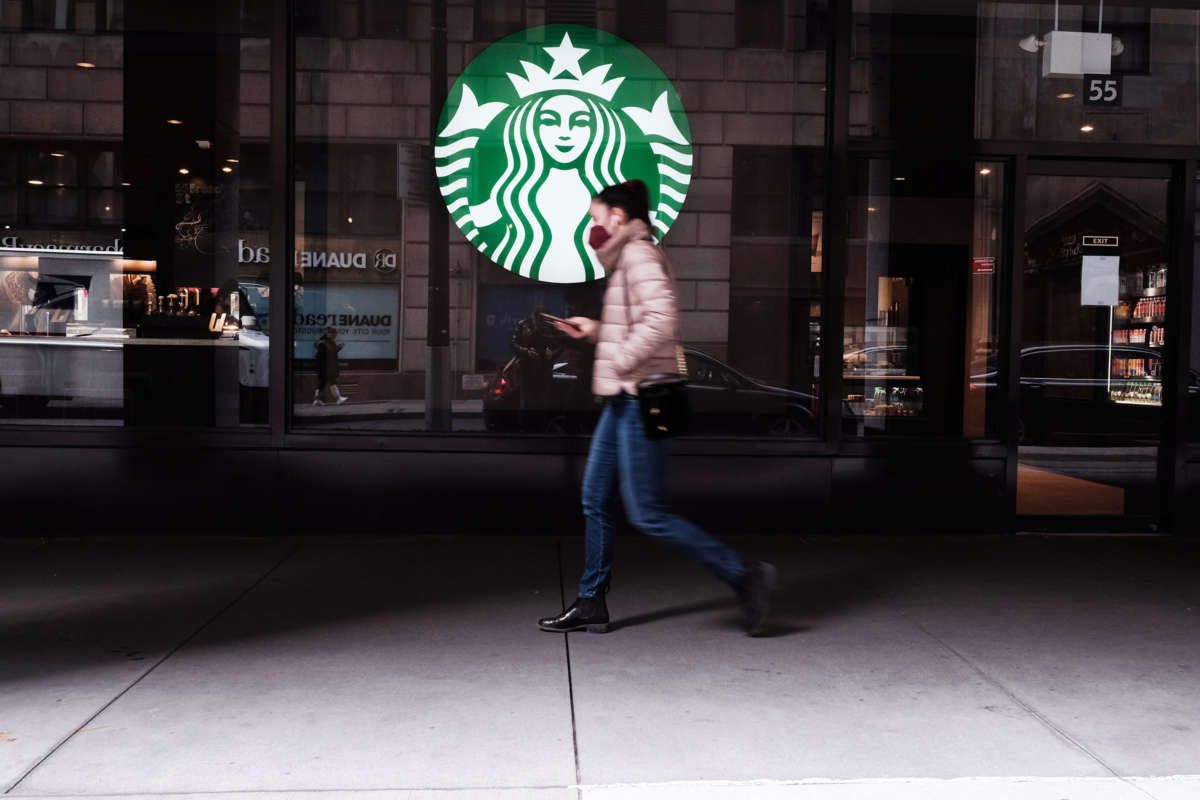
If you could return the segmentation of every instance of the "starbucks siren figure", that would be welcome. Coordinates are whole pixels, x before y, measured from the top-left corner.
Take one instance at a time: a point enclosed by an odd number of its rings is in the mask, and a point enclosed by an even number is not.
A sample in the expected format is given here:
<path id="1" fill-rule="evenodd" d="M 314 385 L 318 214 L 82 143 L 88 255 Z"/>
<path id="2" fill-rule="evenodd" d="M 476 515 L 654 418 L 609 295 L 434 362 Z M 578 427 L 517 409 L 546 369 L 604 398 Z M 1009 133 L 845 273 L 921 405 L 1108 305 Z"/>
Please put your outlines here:
<path id="1" fill-rule="evenodd" d="M 450 213 L 468 240 L 493 261 L 524 277 L 555 283 L 575 283 L 603 277 L 606 272 L 587 242 L 593 225 L 588 213 L 591 198 L 608 185 L 623 183 L 627 149 L 636 144 L 659 161 L 659 204 L 651 213 L 651 228 L 660 235 L 666 231 L 682 205 L 691 171 L 690 143 L 673 118 L 665 90 L 650 109 L 613 104 L 626 77 L 607 78 L 613 64 L 600 64 L 584 71 L 579 60 L 593 50 L 575 46 L 565 31 L 558 46 L 536 48 L 554 58 L 549 70 L 523 59 L 519 62 L 525 74 L 506 73 L 519 102 L 512 104 L 498 100 L 480 103 L 465 74 L 456 106 L 450 106 L 435 149 L 436 173 Z M 489 175 L 476 161 L 502 155 L 503 171 L 487 189 L 475 183 Z M 623 114 L 635 123 L 643 136 L 630 137 Z M 494 84 L 476 83 L 494 93 Z"/>

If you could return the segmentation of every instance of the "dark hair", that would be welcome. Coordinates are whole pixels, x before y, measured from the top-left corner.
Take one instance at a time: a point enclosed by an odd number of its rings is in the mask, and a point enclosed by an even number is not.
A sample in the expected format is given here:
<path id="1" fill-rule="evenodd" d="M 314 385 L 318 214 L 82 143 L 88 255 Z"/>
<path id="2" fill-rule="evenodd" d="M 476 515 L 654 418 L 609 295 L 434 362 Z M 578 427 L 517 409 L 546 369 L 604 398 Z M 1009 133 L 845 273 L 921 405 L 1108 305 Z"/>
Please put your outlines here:
<path id="1" fill-rule="evenodd" d="M 606 187 L 599 192 L 595 198 L 612 208 L 623 210 L 630 220 L 639 219 L 650 225 L 648 187 L 640 180 L 634 179 L 622 183 Z"/>

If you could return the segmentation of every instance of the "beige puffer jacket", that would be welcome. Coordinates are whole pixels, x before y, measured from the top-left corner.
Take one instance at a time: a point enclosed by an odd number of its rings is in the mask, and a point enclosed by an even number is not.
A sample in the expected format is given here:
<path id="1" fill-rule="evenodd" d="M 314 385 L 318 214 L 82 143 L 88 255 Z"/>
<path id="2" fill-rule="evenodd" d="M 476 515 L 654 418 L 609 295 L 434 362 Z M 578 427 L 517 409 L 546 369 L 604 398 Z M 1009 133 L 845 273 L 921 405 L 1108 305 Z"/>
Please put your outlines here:
<path id="1" fill-rule="evenodd" d="M 652 240 L 648 226 L 642 220 L 630 220 L 596 252 L 608 276 L 601 321 L 596 336 L 596 350 L 593 377 L 593 393 L 602 396 L 616 395 L 621 391 L 636 395 L 638 382 L 647 375 L 677 372 L 676 345 L 679 318 L 672 270 L 665 254 Z"/>

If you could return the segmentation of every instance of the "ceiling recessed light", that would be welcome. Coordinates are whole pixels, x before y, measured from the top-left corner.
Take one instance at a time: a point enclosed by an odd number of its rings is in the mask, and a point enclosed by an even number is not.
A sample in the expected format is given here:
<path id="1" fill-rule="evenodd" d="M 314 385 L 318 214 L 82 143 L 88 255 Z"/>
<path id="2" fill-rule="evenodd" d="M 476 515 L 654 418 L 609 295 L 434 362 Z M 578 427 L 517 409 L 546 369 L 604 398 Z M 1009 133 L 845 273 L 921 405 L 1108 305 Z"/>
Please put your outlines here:
<path id="1" fill-rule="evenodd" d="M 1080 128 L 1081 132 L 1086 133 L 1090 133 L 1094 131 L 1094 127 L 1090 124 L 1085 124 Z"/>
<path id="2" fill-rule="evenodd" d="M 225 166 L 221 168 L 221 171 L 225 173 L 231 173 L 234 169 L 230 166 Z"/>
<path id="3" fill-rule="evenodd" d="M 1057 99 L 1070 99 L 1076 96 L 1071 92 L 1061 92 L 1056 95 Z"/>
<path id="4" fill-rule="evenodd" d="M 979 170 L 979 174 L 985 176 L 990 175 L 992 171 L 989 167 L 985 167 Z"/>
<path id="5" fill-rule="evenodd" d="M 28 184 L 36 186 L 40 186 L 43 185 L 43 181 L 39 179 L 29 179 Z"/>
<path id="6" fill-rule="evenodd" d="M 189 174 L 189 170 L 185 167 L 182 167 L 178 170 L 181 175 L 185 175 Z"/>
<path id="7" fill-rule="evenodd" d="M 167 120 L 167 123 L 171 125 L 181 125 L 183 120 L 172 118 Z"/>
<path id="8" fill-rule="evenodd" d="M 65 153 L 59 152 L 51 152 L 49 155 L 56 158 L 61 158 L 65 157 Z"/>
<path id="9" fill-rule="evenodd" d="M 76 66 L 80 68 L 87 69 L 91 69 L 96 67 L 95 63 L 91 62 L 84 61 L 76 62 Z"/>

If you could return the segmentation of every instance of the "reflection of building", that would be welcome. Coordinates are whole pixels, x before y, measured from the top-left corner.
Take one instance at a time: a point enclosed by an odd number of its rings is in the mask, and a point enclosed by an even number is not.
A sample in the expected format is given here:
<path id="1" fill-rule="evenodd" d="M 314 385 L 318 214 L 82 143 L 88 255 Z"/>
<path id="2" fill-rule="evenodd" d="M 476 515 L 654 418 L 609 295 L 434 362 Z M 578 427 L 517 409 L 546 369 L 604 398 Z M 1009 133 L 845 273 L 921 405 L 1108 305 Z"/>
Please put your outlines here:
<path id="1" fill-rule="evenodd" d="M 1116 526 L 1172 525 L 1195 495 L 1200 343 L 1195 340 L 1193 185 L 1198 127 L 1196 9 L 1105 5 L 1103 28 L 1121 42 L 1103 79 L 1120 84 L 1111 100 L 1089 101 L 1084 76 L 1042 77 L 1041 63 L 1055 4 L 789 1 L 309 0 L 295 3 L 294 38 L 273 38 L 276 4 L 25 1 L 0 3 L 0 245 L 113 246 L 101 276 L 65 259 L 52 269 L 4 252 L 0 347 L 0 440 L 20 447 L 34 477 L 70 475 L 98 497 L 134 484 L 155 497 L 210 495 L 215 481 L 238 482 L 251 512 L 274 492 L 301 523 L 326 524 L 311 485 L 331 479 L 368 524 L 410 528 L 493 523 L 495 506 L 529 491 L 550 499 L 532 513 L 573 512 L 579 439 L 487 435 L 482 400 L 512 352 L 512 327 L 534 309 L 598 316 L 603 283 L 544 286 L 498 268 L 449 223 L 443 236 L 431 125 L 442 93 L 484 49 L 511 33 L 549 23 L 594 26 L 635 44 L 668 78 L 686 112 L 694 158 L 681 214 L 664 241 L 676 267 L 684 339 L 700 365 L 718 365 L 694 380 L 715 434 L 683 442 L 679 487 L 700 513 L 736 525 L 885 529 L 1058 527 L 1062 521 L 1017 519 L 1020 476 L 1057 469 L 1054 487 L 1075 487 L 1074 511 L 1101 494 Z M 1120 239 L 1120 300 L 1111 310 L 1079 305 L 1084 234 Z M 329 325 L 339 330 L 342 407 L 313 407 L 315 339 Z M 1098 4 L 1060 4 L 1060 30 L 1077 34 L 1100 25 Z M 573 362 L 556 373 L 580 418 L 595 411 Z M 444 384 L 450 387 L 453 437 L 424 418 Z M 758 413 L 745 398 L 764 393 L 779 404 Z M 208 332 L 206 313 L 239 320 Z M 1034 394 L 1083 404 L 1033 406 Z M 445 41 L 430 33 L 444 10 Z"/>

